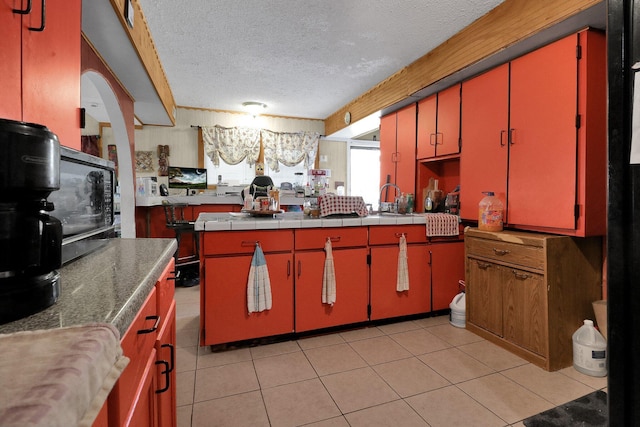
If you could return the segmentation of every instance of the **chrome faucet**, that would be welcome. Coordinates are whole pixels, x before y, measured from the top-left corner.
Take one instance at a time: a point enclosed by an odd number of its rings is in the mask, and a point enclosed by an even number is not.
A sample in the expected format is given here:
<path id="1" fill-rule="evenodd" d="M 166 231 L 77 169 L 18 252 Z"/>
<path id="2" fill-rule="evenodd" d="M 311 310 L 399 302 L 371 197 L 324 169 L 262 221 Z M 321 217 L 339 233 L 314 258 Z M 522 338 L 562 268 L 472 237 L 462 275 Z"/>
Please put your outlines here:
<path id="1" fill-rule="evenodd" d="M 402 194 L 400 188 L 396 185 L 392 183 L 386 183 L 381 187 L 379 197 L 378 212 L 391 212 L 394 210 L 390 207 L 396 204 L 395 203 L 395 202 L 390 204 L 387 202 L 385 202 L 386 206 L 384 210 L 383 208 L 382 195 L 384 190 L 388 187 L 394 187 L 396 190 L 396 197 L 400 197 Z"/>

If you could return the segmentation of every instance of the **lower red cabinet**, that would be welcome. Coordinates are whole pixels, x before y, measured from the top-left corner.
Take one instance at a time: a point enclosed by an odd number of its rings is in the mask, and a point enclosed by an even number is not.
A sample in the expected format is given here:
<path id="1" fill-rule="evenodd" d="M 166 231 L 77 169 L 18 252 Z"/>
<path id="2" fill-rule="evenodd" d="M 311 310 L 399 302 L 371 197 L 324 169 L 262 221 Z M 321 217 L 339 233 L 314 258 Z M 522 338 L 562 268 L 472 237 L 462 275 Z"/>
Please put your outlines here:
<path id="1" fill-rule="evenodd" d="M 174 282 L 170 279 L 175 268 L 173 259 L 171 259 L 140 309 L 130 326 L 121 339 L 123 352 L 130 360 L 108 397 L 107 403 L 93 427 L 103 426 L 107 419 L 109 426 L 132 426 L 173 427 L 177 426 L 176 409 L 176 373 L 175 369 L 176 321 L 176 305 L 174 297 Z"/>
<path id="2" fill-rule="evenodd" d="M 367 247 L 347 249 L 336 249 L 332 251 L 333 255 L 336 284 L 336 301 L 333 306 L 322 303 L 322 292 L 324 268 L 326 256 L 324 250 L 301 252 L 295 254 L 296 275 L 295 280 L 295 330 L 300 332 L 367 321 L 368 291 L 369 287 L 368 280 Z"/>
<path id="3" fill-rule="evenodd" d="M 157 427 L 173 427 L 177 425 L 176 379 L 176 302 L 173 300 L 165 317 L 166 320 L 158 331 L 158 337 L 155 343 L 156 357 L 156 375 L 157 379 L 155 392 L 157 400 L 157 414 L 158 418 Z"/>
<path id="4" fill-rule="evenodd" d="M 407 245 L 407 262 L 409 274 L 409 291 L 397 292 L 397 280 L 399 245 L 371 247 L 371 320 L 375 320 L 429 312 L 431 308 L 431 300 L 429 255 L 426 244 L 418 244 L 414 245 Z"/>
<path id="5" fill-rule="evenodd" d="M 293 284 L 293 262 L 291 253 L 266 253 L 265 257 L 270 279 L 272 298 L 272 308 L 258 313 L 248 313 L 247 302 L 247 282 L 252 260 L 252 254 L 224 257 L 206 258 L 204 262 L 205 276 L 204 288 L 201 293 L 204 297 L 204 310 L 200 313 L 203 326 L 201 345 L 211 345 L 256 338 L 289 333 L 294 331 Z"/>
<path id="6" fill-rule="evenodd" d="M 431 266 L 432 300 L 432 310 L 435 311 L 447 309 L 455 296 L 459 293 L 459 281 L 465 278 L 464 241 L 457 241 L 455 242 L 445 242 L 428 245 L 428 249 L 430 253 Z"/>

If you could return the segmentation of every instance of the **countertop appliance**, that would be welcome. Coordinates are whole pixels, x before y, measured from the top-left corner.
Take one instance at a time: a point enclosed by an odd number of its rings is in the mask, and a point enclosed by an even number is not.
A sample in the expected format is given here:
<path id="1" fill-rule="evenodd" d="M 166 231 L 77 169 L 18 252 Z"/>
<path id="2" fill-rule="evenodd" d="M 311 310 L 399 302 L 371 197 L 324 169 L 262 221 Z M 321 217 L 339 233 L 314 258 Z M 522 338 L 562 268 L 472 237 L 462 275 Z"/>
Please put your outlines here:
<path id="1" fill-rule="evenodd" d="M 49 214 L 55 207 L 48 198 L 51 193 L 59 188 L 60 145 L 57 136 L 44 126 L 37 124 L 0 119 L 0 324 L 12 321 L 43 310 L 56 302 L 60 293 L 60 277 L 57 268 L 61 267 L 62 226 L 60 221 Z"/>
<path id="2" fill-rule="evenodd" d="M 60 147 L 60 189 L 51 193 L 49 200 L 53 202 L 55 208 L 52 214 L 59 218 L 62 224 L 63 237 L 62 242 L 62 263 L 65 264 L 103 246 L 107 239 L 115 237 L 114 206 L 114 191 L 116 184 L 115 167 L 114 162 L 110 161 L 65 147 Z"/>

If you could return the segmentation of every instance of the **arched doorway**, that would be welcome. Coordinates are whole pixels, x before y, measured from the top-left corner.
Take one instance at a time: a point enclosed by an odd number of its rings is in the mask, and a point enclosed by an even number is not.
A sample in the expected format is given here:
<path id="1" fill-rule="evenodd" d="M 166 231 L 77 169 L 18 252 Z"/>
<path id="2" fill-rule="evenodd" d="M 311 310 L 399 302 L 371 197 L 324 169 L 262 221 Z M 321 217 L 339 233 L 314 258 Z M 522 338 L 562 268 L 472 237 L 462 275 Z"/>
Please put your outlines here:
<path id="1" fill-rule="evenodd" d="M 116 96 L 109 83 L 100 73 L 93 71 L 87 71 L 82 74 L 82 87 L 91 84 L 96 88 L 104 104 L 112 129 L 118 155 L 118 180 L 120 191 L 121 202 L 120 206 L 121 224 L 121 236 L 125 238 L 136 238 L 135 219 L 135 205 L 133 165 L 131 154 L 131 147 L 133 144 L 129 139 L 126 122 Z"/>

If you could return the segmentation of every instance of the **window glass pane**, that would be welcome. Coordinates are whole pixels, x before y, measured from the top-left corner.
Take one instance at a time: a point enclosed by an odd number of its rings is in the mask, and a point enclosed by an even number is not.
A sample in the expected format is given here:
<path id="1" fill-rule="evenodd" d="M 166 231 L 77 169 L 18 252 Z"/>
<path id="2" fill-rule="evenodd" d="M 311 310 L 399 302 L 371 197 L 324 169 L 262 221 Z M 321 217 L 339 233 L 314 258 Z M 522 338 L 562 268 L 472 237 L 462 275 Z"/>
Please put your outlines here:
<path id="1" fill-rule="evenodd" d="M 220 174 L 223 182 L 232 185 L 249 185 L 255 176 L 255 166 L 250 166 L 244 161 L 236 165 L 229 165 L 220 158 L 220 164 L 216 167 L 206 155 L 205 158 L 205 166 L 208 172 L 208 184 L 216 184 Z M 290 167 L 284 165 L 280 165 L 280 172 L 273 172 L 265 163 L 265 169 L 264 174 L 270 176 L 277 188 L 284 182 L 296 183 L 295 172 L 303 172 L 304 185 L 307 181 L 307 171 L 304 166 L 304 161 L 297 165 Z"/>

